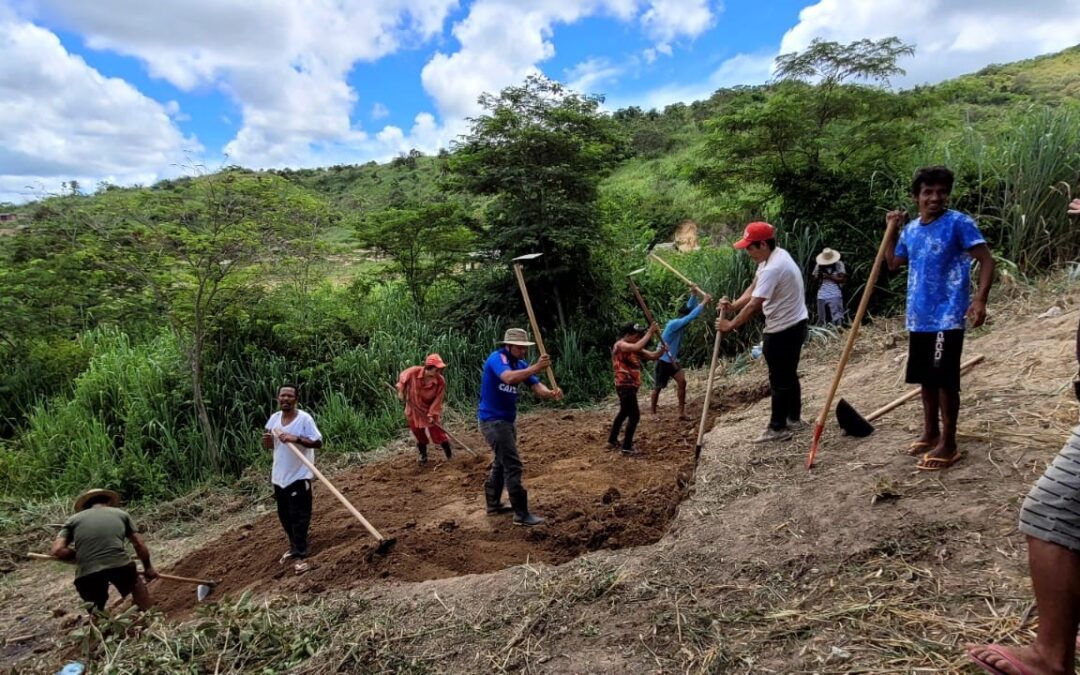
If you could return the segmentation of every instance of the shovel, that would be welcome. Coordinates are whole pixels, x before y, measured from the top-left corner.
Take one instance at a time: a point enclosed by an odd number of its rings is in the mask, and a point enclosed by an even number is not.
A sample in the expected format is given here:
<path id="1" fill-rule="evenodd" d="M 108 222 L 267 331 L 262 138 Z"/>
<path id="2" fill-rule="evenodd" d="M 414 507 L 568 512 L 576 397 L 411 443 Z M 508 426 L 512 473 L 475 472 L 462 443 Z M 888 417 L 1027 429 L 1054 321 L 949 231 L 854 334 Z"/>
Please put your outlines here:
<path id="1" fill-rule="evenodd" d="M 533 253 L 519 256 L 513 259 L 515 275 L 517 279 L 524 302 L 537 347 L 541 356 L 547 354 L 539 329 L 524 280 L 521 261 L 533 260 L 544 254 L 541 253 Z M 552 391 L 558 389 L 552 367 L 548 366 L 546 371 Z"/>
<path id="2" fill-rule="evenodd" d="M 196 593 L 198 602 L 202 602 L 212 593 L 218 582 L 211 580 L 207 580 L 187 577 L 163 573 L 158 572 L 157 578 L 184 583 L 197 584 Z M 59 562 L 66 562 L 51 555 L 31 552 L 27 552 L 27 557 L 36 560 L 51 560 Z"/>
<path id="3" fill-rule="evenodd" d="M 868 436 L 873 433 L 875 429 L 871 422 L 919 395 L 921 391 L 921 387 L 910 391 L 869 414 L 864 418 L 845 400 L 841 398 L 837 405 L 836 412 L 837 423 L 846 434 L 860 438 Z M 960 370 L 962 374 L 984 360 L 984 355 L 977 355 L 961 365 Z"/>
<path id="4" fill-rule="evenodd" d="M 375 552 L 381 555 L 387 553 L 396 542 L 396 538 L 386 538 L 378 532 L 335 486 L 330 482 L 314 464 L 310 462 L 298 446 L 293 443 L 282 441 L 293 453 L 299 461 L 307 467 L 316 477 L 325 486 L 377 541 L 378 545 Z M 280 436 L 280 429 L 275 429 L 272 433 L 276 436 Z"/>
<path id="5" fill-rule="evenodd" d="M 714 383 L 714 375 L 716 368 L 720 346 L 723 334 L 717 330 L 715 337 L 708 377 L 705 397 L 695 448 L 695 466 L 698 463 L 703 446 L 703 438 L 705 431 L 706 418 L 710 407 Z"/>

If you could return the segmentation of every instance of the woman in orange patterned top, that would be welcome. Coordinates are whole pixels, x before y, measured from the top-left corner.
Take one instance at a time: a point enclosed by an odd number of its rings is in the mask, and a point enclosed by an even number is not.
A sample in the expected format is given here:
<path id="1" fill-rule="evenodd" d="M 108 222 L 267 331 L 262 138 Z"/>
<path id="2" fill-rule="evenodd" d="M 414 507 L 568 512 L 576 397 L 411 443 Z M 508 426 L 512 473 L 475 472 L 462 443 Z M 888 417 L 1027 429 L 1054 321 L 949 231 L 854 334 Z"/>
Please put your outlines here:
<path id="1" fill-rule="evenodd" d="M 612 359 L 614 370 L 616 391 L 620 402 L 619 411 L 611 427 L 608 443 L 612 448 L 619 447 L 618 436 L 624 420 L 627 423 L 621 450 L 623 455 L 631 455 L 636 453 L 633 444 L 633 437 L 640 417 L 637 396 L 641 383 L 641 360 L 657 360 L 665 352 L 663 348 L 651 352 L 645 349 L 653 336 L 659 333 L 659 326 L 654 323 L 647 329 L 633 322 L 624 326 L 620 338 L 612 348 Z"/>
<path id="2" fill-rule="evenodd" d="M 446 385 L 442 374 L 445 364 L 436 352 L 427 356 L 423 366 L 412 366 L 400 374 L 397 384 L 399 398 L 405 403 L 405 415 L 410 429 L 417 441 L 420 464 L 427 464 L 427 448 L 429 443 L 435 443 L 441 446 L 447 459 L 452 458 L 452 449 L 447 435 L 441 426 L 441 417 Z"/>

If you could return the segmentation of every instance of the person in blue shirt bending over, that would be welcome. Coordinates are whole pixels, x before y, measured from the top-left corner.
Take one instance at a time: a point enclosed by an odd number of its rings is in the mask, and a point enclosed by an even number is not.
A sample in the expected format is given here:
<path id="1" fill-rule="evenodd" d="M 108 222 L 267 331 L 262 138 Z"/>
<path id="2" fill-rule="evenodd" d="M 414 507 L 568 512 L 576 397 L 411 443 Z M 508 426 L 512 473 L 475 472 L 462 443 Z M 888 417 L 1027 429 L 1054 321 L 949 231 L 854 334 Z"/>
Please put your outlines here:
<path id="1" fill-rule="evenodd" d="M 531 526 L 542 524 L 546 520 L 529 512 L 527 492 L 521 481 L 523 466 L 517 449 L 516 408 L 519 385 L 524 383 L 541 399 L 559 400 L 563 397 L 560 389 L 550 389 L 540 382 L 537 374 L 551 365 L 551 358 L 544 353 L 531 366 L 525 359 L 528 353 L 528 347 L 534 344 L 525 329 L 511 328 L 506 330 L 498 349 L 490 354 L 483 366 L 480 403 L 478 409 L 480 431 L 493 451 L 493 457 L 485 487 L 486 509 L 488 516 L 514 511 L 513 524 Z M 500 501 L 504 484 L 510 500 L 510 508 Z"/>
<path id="2" fill-rule="evenodd" d="M 916 468 L 925 471 L 936 471 L 949 467 L 961 458 L 956 439 L 957 420 L 960 407 L 960 364 L 965 332 L 965 317 L 974 329 L 985 323 L 987 302 L 993 279 L 994 265 L 992 254 L 975 222 L 969 215 L 947 208 L 954 181 L 954 174 L 944 165 L 920 168 L 914 175 L 910 191 L 918 206 L 918 217 L 905 224 L 906 212 L 893 210 L 885 216 L 891 235 L 885 253 L 890 270 L 908 265 L 906 319 L 909 341 L 906 382 L 921 385 L 924 418 L 922 435 L 910 445 L 909 454 L 921 457 Z M 971 298 L 971 271 L 973 260 L 980 266 L 976 296 Z"/>
<path id="3" fill-rule="evenodd" d="M 662 339 L 669 349 L 657 362 L 654 386 L 651 396 L 651 412 L 655 417 L 660 393 L 673 378 L 677 384 L 678 416 L 681 421 L 687 419 L 685 414 L 686 382 L 685 375 L 677 360 L 682 338 L 689 324 L 701 314 L 706 305 L 710 303 L 712 296 L 704 292 L 697 286 L 693 284 L 687 304 L 678 311 L 678 317 L 667 322 L 662 333 Z"/>

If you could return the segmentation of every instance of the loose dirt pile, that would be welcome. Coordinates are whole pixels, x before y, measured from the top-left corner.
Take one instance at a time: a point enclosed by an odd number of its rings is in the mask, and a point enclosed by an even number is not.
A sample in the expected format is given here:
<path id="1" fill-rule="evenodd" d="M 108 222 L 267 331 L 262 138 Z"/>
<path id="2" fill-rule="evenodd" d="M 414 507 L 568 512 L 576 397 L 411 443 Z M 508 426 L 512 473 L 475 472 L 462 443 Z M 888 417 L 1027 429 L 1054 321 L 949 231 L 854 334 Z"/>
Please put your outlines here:
<path id="1" fill-rule="evenodd" d="M 605 443 L 612 414 L 606 411 L 541 412 L 520 419 L 519 448 L 525 464 L 525 482 L 530 494 L 530 508 L 548 519 L 543 526 L 527 529 L 512 525 L 510 516 L 487 516 L 482 491 L 491 453 L 476 430 L 457 434 L 479 457 L 459 449 L 451 461 L 443 461 L 441 449 L 432 447 L 429 465 L 420 466 L 411 452 L 333 476 L 334 483 L 385 537 L 398 539 L 388 555 L 375 555 L 373 539 L 327 490 L 316 484 L 311 533 L 311 570 L 299 576 L 277 560 L 289 546 L 274 513 L 227 532 L 211 544 L 184 557 L 168 572 L 218 580 L 217 598 L 243 591 L 320 593 L 369 583 L 374 579 L 409 582 L 489 572 L 526 562 L 560 564 L 594 549 L 614 549 L 651 543 L 660 539 L 692 481 L 694 444 L 701 407 L 689 406 L 690 421 L 679 421 L 669 405 L 657 421 L 644 414 L 636 439 L 640 455 L 626 458 Z M 194 607 L 193 591 L 185 585 L 158 583 L 153 590 L 159 607 L 168 614 L 184 613 Z M 766 386 L 757 385 L 745 390 L 719 390 L 713 407 L 716 412 L 743 406 L 767 395 Z"/>

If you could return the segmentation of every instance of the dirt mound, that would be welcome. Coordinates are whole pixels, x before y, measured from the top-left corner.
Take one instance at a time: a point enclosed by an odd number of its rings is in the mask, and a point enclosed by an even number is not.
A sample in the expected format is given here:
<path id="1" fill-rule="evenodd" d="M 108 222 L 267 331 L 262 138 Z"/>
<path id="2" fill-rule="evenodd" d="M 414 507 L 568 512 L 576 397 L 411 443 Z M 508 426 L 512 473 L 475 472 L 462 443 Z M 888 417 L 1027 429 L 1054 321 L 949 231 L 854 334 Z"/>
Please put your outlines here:
<path id="1" fill-rule="evenodd" d="M 437 447 L 428 466 L 419 466 L 411 452 L 333 476 L 335 484 L 385 536 L 398 539 L 389 556 L 374 555 L 373 540 L 326 490 L 317 485 L 311 525 L 312 570 L 298 577 L 277 559 L 288 546 L 275 514 L 270 513 L 249 524 L 229 531 L 211 544 L 182 558 L 169 572 L 218 580 L 216 598 L 243 591 L 320 593 L 330 588 L 347 588 L 376 579 L 409 582 L 488 572 L 527 562 L 562 563 L 591 550 L 642 545 L 659 540 L 687 492 L 694 470 L 693 451 L 701 403 L 689 406 L 691 420 L 679 421 L 669 406 L 658 421 L 644 414 L 636 438 L 640 455 L 628 458 L 606 447 L 611 411 L 540 412 L 520 419 L 519 439 L 531 509 L 549 519 L 545 525 L 530 529 L 512 526 L 510 515 L 487 517 L 482 489 L 489 462 L 489 449 L 476 431 L 458 430 L 462 440 L 481 455 L 476 458 L 459 449 L 453 460 L 444 462 Z M 195 605 L 191 587 L 157 583 L 154 592 L 159 607 L 168 614 L 183 613 Z M 749 404 L 767 394 L 767 387 L 744 391 L 719 391 L 711 408 L 720 412 Z"/>

